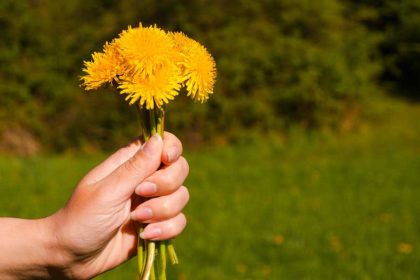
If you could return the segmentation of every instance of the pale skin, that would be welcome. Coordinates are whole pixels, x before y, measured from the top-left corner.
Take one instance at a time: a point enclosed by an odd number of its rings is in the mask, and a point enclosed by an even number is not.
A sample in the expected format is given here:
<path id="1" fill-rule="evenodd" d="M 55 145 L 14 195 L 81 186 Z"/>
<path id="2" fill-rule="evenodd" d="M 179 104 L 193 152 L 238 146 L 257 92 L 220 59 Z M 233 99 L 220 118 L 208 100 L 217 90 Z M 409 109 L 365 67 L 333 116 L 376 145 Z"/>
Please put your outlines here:
<path id="1" fill-rule="evenodd" d="M 188 189 L 182 185 L 189 172 L 188 162 L 182 156 L 182 144 L 173 134 L 165 132 L 164 139 L 155 134 L 143 147 L 138 139 L 119 150 L 89 172 L 79 183 L 65 206 L 49 217 L 33 220 L 10 218 L 0 218 L 0 279 L 89 279 L 117 266 L 135 255 L 138 222 L 149 223 L 142 234 L 143 238 L 153 240 L 165 240 L 178 236 L 186 226 L 186 219 L 182 211 L 189 198 Z"/>

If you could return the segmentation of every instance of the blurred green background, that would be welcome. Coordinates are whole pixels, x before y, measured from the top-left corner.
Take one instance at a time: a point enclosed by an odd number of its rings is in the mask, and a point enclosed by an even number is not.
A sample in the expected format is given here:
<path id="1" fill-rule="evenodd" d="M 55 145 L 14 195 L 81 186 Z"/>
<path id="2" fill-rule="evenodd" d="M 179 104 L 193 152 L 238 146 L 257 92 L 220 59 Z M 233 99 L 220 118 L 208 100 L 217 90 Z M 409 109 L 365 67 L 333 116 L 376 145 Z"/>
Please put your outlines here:
<path id="1" fill-rule="evenodd" d="M 195 104 L 181 95 L 167 107 L 167 129 L 177 134 L 184 143 L 191 170 L 187 184 L 190 188 L 191 200 L 186 210 L 189 222 L 186 232 L 176 240 L 182 264 L 170 270 L 173 279 L 420 279 L 420 43 L 420 0 L 376 0 L 360 1 L 337 0 L 195 1 L 76 0 L 68 1 L 33 0 L 29 1 L 0 0 L 0 216 L 38 217 L 48 215 L 63 205 L 80 177 L 112 151 L 139 133 L 136 112 L 124 102 L 115 90 L 108 88 L 86 94 L 79 86 L 83 61 L 129 25 L 155 24 L 167 30 L 182 31 L 205 45 L 214 56 L 218 67 L 218 76 L 215 93 L 206 105 Z M 133 279 L 136 264 L 129 262 L 97 279 Z"/>

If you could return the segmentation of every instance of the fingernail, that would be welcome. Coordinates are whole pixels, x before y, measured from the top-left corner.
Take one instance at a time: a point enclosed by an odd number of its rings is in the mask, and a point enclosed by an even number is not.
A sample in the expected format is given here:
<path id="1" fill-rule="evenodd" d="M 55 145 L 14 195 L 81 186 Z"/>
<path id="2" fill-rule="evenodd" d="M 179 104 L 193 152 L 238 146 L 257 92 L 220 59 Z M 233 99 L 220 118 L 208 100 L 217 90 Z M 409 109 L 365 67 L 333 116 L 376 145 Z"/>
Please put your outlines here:
<path id="1" fill-rule="evenodd" d="M 143 220 L 143 221 L 151 219 L 153 217 L 153 213 L 152 209 L 151 209 L 147 207 L 143 207 L 139 209 L 138 209 L 133 212 L 132 213 L 132 218 L 134 218 L 136 220 Z"/>
<path id="2" fill-rule="evenodd" d="M 160 135 L 158 134 L 154 134 L 145 144 L 142 149 L 145 154 L 149 155 L 153 155 L 156 151 L 157 147 L 159 146 L 159 142 L 162 142 L 162 139 Z"/>
<path id="3" fill-rule="evenodd" d="M 175 160 L 175 159 L 178 155 L 178 149 L 176 147 L 172 147 L 167 153 L 167 158 L 168 162 L 171 162 Z"/>
<path id="4" fill-rule="evenodd" d="M 143 239 L 154 239 L 158 237 L 162 234 L 162 232 L 160 228 L 146 228 L 145 231 L 144 231 L 140 233 L 140 237 Z"/>
<path id="5" fill-rule="evenodd" d="M 144 196 L 149 196 L 154 194 L 157 192 L 157 188 L 156 184 L 155 184 L 151 182 L 143 182 L 137 187 L 137 191 L 135 192 L 139 195 Z"/>

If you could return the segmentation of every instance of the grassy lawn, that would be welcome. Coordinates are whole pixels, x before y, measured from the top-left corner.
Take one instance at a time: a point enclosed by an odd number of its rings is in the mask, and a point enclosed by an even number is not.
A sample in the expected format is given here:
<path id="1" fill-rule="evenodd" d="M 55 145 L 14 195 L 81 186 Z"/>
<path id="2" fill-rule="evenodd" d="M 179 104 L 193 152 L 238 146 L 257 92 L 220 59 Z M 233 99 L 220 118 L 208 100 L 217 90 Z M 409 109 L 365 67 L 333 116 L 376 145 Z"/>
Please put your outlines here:
<path id="1" fill-rule="evenodd" d="M 292 133 L 286 138 L 272 138 L 222 147 L 186 152 L 192 169 L 186 185 L 190 187 L 191 199 L 186 211 L 189 221 L 186 231 L 175 242 L 182 263 L 170 270 L 171 279 L 381 279 L 420 279 L 420 107 L 400 103 L 383 105 L 381 115 L 388 115 L 376 121 L 377 125 L 361 124 L 357 132 L 338 134 L 322 133 L 312 134 Z M 0 216 L 39 217 L 52 213 L 65 202 L 80 177 L 105 156 L 43 156 L 25 159 L 0 157 Z M 135 265 L 132 261 L 96 279 L 134 279 Z"/>

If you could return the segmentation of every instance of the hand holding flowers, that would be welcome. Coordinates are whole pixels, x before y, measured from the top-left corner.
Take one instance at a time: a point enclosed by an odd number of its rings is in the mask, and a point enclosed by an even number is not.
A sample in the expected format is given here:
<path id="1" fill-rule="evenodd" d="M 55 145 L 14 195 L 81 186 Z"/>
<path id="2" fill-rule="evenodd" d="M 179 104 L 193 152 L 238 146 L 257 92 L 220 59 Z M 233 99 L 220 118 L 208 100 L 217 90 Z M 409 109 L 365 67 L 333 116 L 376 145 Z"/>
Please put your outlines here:
<path id="1" fill-rule="evenodd" d="M 140 215 L 141 209 L 150 208 L 152 216 L 147 217 L 149 224 L 143 233 L 154 239 L 165 239 L 172 238 L 179 234 L 185 226 L 185 217 L 181 212 L 188 199 L 188 190 L 181 185 L 188 173 L 188 165 L 181 155 L 182 149 L 180 141 L 170 133 L 166 133 L 163 141 L 157 134 L 144 145 L 137 139 L 127 146 L 119 150 L 92 170 L 80 181 L 66 205 L 51 216 L 41 219 L 0 218 L 0 249 L 0 279 L 90 279 L 126 261 L 136 253 L 137 237 L 137 222 L 143 222 L 145 218 Z M 135 194 L 135 190 L 141 192 L 146 182 L 156 185 L 156 193 L 163 196 L 152 198 L 145 202 L 143 198 Z M 165 167 L 160 168 L 162 161 Z"/>
<path id="2" fill-rule="evenodd" d="M 80 182 L 66 206 L 50 218 L 54 221 L 54 231 L 57 238 L 57 245 L 60 249 L 60 258 L 63 262 L 63 267 L 71 268 L 66 273 L 77 279 L 89 279 L 98 274 L 117 266 L 131 257 L 136 252 L 137 238 L 136 222 L 149 222 L 144 232 L 146 238 L 157 240 L 172 238 L 179 234 L 185 226 L 185 217 L 181 212 L 188 200 L 188 191 L 182 184 L 188 173 L 188 164 L 181 155 L 183 149 L 180 142 L 173 134 L 165 133 L 164 141 L 157 135 L 151 138 L 142 148 L 140 140 L 136 140 L 129 145 L 119 150 L 87 174 Z M 156 186 L 156 194 L 163 195 L 144 202 L 143 198 L 134 194 L 135 190 L 140 191 L 146 182 Z M 160 170 L 161 161 L 166 165 Z M 150 216 L 144 217 L 145 212 Z M 145 208 L 152 211 L 143 211 Z"/>
<path id="3" fill-rule="evenodd" d="M 216 74 L 215 62 L 212 57 L 202 45 L 179 32 L 169 34 L 156 26 L 144 27 L 140 24 L 137 28 L 129 27 L 110 43 L 106 43 L 102 52 L 92 54 L 93 61 L 86 62 L 84 71 L 86 75 L 81 78 L 86 90 L 96 89 L 105 83 L 116 84 L 121 94 L 125 94 L 130 105 L 136 104 L 140 115 L 141 129 L 144 140 L 148 140 L 153 134 L 159 134 L 163 136 L 164 124 L 164 105 L 172 101 L 182 88 L 186 89 L 188 95 L 194 100 L 201 102 L 205 102 L 213 91 Z M 173 246 L 169 241 L 156 243 L 144 239 L 155 237 L 149 232 L 151 228 L 144 223 L 139 227 L 138 252 L 138 261 L 139 275 L 142 280 L 155 279 L 166 280 L 166 269 L 167 255 L 173 264 L 178 262 Z M 145 192 L 146 188 L 153 189 L 152 185 L 149 184 L 139 188 L 139 193 Z M 149 214 L 145 210 L 136 214 L 144 218 Z"/>

